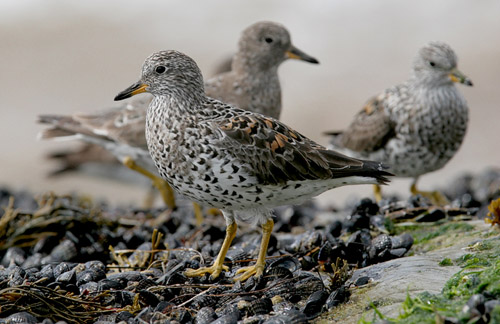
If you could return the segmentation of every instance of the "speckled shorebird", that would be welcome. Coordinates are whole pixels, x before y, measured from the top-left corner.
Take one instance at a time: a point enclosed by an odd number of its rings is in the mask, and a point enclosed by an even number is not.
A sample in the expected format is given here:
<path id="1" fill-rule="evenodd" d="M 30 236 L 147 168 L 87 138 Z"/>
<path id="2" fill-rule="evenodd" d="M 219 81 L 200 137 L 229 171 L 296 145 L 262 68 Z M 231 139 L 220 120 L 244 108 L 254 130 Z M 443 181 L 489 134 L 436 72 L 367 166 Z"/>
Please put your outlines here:
<path id="1" fill-rule="evenodd" d="M 369 100 L 347 129 L 341 132 L 332 132 L 331 148 L 340 150 L 346 154 L 360 158 L 374 159 L 388 164 L 395 175 L 401 177 L 412 177 L 411 193 L 415 194 L 419 193 L 432 199 L 435 203 L 442 204 L 447 201 L 439 192 L 422 192 L 417 189 L 417 180 L 422 175 L 440 169 L 452 158 L 459 148 L 465 135 L 468 121 L 468 109 L 465 99 L 454 85 L 456 81 L 472 87 L 472 82 L 457 69 L 457 56 L 447 44 L 440 42 L 432 42 L 419 50 L 414 62 L 410 79 L 404 83 L 388 89 L 379 95 Z M 376 186 L 375 191 L 376 199 L 381 200 L 380 187 Z"/>
<path id="2" fill-rule="evenodd" d="M 301 60 L 312 63 L 319 63 L 316 59 L 310 56 L 293 46 L 288 30 L 282 25 L 272 22 L 257 22 L 244 30 L 240 39 L 237 53 L 233 57 L 231 71 L 220 74 L 208 80 L 205 84 L 205 89 L 208 96 L 222 100 L 235 105 L 243 109 L 261 113 L 278 118 L 281 111 L 281 90 L 277 70 L 280 64 L 289 58 Z M 71 138 L 77 138 L 93 144 L 101 145 L 110 151 L 127 166 L 149 177 L 160 191 L 168 206 L 174 207 L 175 203 L 171 190 L 163 180 L 152 173 L 152 162 L 147 151 L 144 132 L 146 109 L 151 99 L 146 98 L 112 109 L 106 110 L 100 113 L 88 115 L 78 114 L 67 116 L 44 115 L 39 118 L 39 122 L 51 124 L 53 128 L 43 131 L 40 136 L 44 138 L 64 137 Z M 198 205 L 194 207 L 199 222 L 201 216 Z M 131 147 L 129 157 L 126 151 L 127 145 Z M 66 159 L 75 155 L 65 155 Z"/>
<path id="3" fill-rule="evenodd" d="M 273 225 L 270 208 L 281 205 L 299 203 L 332 188 L 349 184 L 386 183 L 388 174 L 380 163 L 354 159 L 324 148 L 273 118 L 234 107 L 205 95 L 202 75 L 196 63 L 189 57 L 179 52 L 171 50 L 155 53 L 147 58 L 142 68 L 142 75 L 140 81 L 118 94 L 114 100 L 121 100 L 143 92 L 150 92 L 155 97 L 147 109 L 146 136 L 149 150 L 161 176 L 178 192 L 201 204 L 221 209 L 227 223 L 226 236 L 218 256 L 212 266 L 186 271 L 187 276 L 201 276 L 207 273 L 216 278 L 222 270 L 229 270 L 222 262 L 237 231 L 237 222 L 250 222 L 262 225 L 263 236 L 256 264 L 239 270 L 237 280 L 244 280 L 253 275 L 262 276 L 267 248 Z"/>

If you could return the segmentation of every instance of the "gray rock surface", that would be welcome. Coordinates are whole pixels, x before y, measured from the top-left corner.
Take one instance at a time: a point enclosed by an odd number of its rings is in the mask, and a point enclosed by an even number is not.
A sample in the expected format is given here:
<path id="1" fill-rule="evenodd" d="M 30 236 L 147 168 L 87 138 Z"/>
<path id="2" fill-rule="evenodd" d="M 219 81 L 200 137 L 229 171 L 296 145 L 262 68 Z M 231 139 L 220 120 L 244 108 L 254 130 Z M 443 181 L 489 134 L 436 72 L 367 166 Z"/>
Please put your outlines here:
<path id="1" fill-rule="evenodd" d="M 446 282 L 456 273 L 460 271 L 461 267 L 453 265 L 449 266 L 440 266 L 439 263 L 445 258 L 456 259 L 470 252 L 467 247 L 483 240 L 482 234 L 491 230 L 490 225 L 486 224 L 481 219 L 467 222 L 476 228 L 465 235 L 460 235 L 451 246 L 426 253 L 392 260 L 367 267 L 355 271 L 350 281 L 354 282 L 359 278 L 367 276 L 371 278 L 367 285 L 357 288 L 351 289 L 352 294 L 347 308 L 340 311 L 349 314 L 346 318 L 342 318 L 342 323 L 358 323 L 359 319 L 370 309 L 370 302 L 374 303 L 379 311 L 387 317 L 397 317 L 402 304 L 408 293 L 413 297 L 422 292 L 428 292 L 432 294 L 437 294 L 441 292 Z M 331 318 L 336 318 L 335 312 L 340 310 L 333 309 L 332 314 L 321 317 L 322 319 Z M 366 319 L 372 318 L 365 315 Z"/>

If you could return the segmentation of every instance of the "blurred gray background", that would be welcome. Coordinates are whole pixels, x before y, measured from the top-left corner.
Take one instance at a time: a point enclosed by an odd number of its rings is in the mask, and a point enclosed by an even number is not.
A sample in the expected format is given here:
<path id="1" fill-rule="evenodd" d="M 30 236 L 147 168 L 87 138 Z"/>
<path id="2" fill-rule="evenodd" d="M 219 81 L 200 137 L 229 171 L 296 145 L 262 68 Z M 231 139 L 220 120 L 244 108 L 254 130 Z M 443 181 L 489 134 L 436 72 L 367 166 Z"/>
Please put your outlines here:
<path id="1" fill-rule="evenodd" d="M 176 49 L 186 53 L 195 59 L 206 76 L 211 75 L 219 62 L 235 51 L 240 32 L 255 21 L 270 20 L 282 23 L 288 28 L 297 47 L 320 60 L 320 66 L 297 61 L 286 61 L 279 70 L 283 92 L 283 122 L 324 145 L 328 142 L 322 131 L 343 129 L 368 98 L 387 87 L 403 81 L 408 77 L 411 63 L 418 49 L 430 40 L 441 40 L 451 44 L 459 58 L 459 69 L 473 80 L 474 88 L 458 85 L 470 105 L 470 122 L 467 136 L 459 152 L 444 169 L 423 177 L 420 183 L 422 189 L 434 189 L 446 184 L 463 171 L 478 172 L 490 166 L 500 166 L 499 126 L 500 122 L 500 0 L 428 0 L 412 1 L 390 0 L 342 0 L 280 1 L 258 0 L 236 1 L 185 1 L 181 0 L 145 1 L 127 1 L 1 0 L 0 5 L 0 92 L 1 96 L 0 141 L 0 185 L 42 193 L 50 189 L 60 193 L 76 191 L 96 197 L 104 196 L 114 203 L 134 203 L 142 201 L 144 187 L 75 175 L 56 179 L 48 179 L 45 174 L 55 166 L 43 159 L 45 153 L 73 143 L 36 142 L 36 134 L 42 127 L 34 123 L 37 115 L 43 113 L 93 112 L 114 105 L 113 98 L 117 93 L 137 80 L 145 57 L 157 50 Z M 321 201 L 341 204 L 346 197 L 371 195 L 370 185 L 332 190 L 320 197 Z M 398 180 L 385 191 L 408 195 L 409 180 Z"/>

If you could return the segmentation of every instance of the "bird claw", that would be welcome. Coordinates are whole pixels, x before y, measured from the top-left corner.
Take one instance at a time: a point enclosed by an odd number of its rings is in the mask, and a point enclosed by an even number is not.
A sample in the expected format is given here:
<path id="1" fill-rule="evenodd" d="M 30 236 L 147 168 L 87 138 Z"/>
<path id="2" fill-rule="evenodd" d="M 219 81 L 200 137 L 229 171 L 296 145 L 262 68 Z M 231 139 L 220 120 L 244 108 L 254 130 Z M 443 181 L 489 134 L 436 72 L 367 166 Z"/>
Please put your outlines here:
<path id="1" fill-rule="evenodd" d="M 438 191 L 422 191 L 418 190 L 415 181 L 410 188 L 410 192 L 414 195 L 420 194 L 422 196 L 430 200 L 433 205 L 442 206 L 448 205 L 450 201 L 446 198 L 444 194 Z"/>
<path id="2" fill-rule="evenodd" d="M 186 269 L 185 274 L 188 277 L 192 277 L 203 276 L 207 273 L 209 273 L 211 279 L 216 279 L 220 274 L 222 270 L 227 271 L 229 271 L 229 267 L 225 265 L 221 265 L 213 264 L 212 266 L 208 267 L 204 267 L 197 269 Z"/>
<path id="3" fill-rule="evenodd" d="M 417 193 L 430 200 L 433 205 L 440 206 L 444 206 L 449 204 L 449 200 L 442 193 L 438 191 L 429 191 L 431 192 L 423 191 L 418 191 Z"/>
<path id="4" fill-rule="evenodd" d="M 437 205 L 440 206 L 444 206 L 449 204 L 449 200 L 445 197 L 445 195 L 438 191 L 434 191 L 432 192 L 431 193 L 431 201 Z"/>
<path id="5" fill-rule="evenodd" d="M 237 270 L 235 274 L 242 274 L 238 277 L 234 277 L 234 281 L 244 281 L 248 279 L 252 276 L 254 276 L 257 278 L 261 277 L 263 274 L 264 266 L 254 265 L 253 266 L 243 267 Z"/>
<path id="6" fill-rule="evenodd" d="M 207 214 L 213 216 L 222 216 L 222 214 L 221 210 L 220 210 L 216 208 L 210 208 L 207 210 Z"/>

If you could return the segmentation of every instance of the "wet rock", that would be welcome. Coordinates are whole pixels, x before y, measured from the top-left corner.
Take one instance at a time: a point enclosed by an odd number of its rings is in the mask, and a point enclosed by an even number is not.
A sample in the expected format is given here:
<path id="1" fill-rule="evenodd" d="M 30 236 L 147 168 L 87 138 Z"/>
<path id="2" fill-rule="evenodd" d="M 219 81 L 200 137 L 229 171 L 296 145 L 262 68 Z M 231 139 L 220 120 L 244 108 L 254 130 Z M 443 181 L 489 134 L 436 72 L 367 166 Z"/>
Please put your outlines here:
<path id="1" fill-rule="evenodd" d="M 475 319 L 480 318 L 485 312 L 485 304 L 486 300 L 484 296 L 481 294 L 473 294 L 469 299 L 464 307 L 463 306 L 462 312 L 465 316 L 466 318 Z"/>
<path id="2" fill-rule="evenodd" d="M 378 204 L 367 198 L 332 212 L 314 204 L 298 207 L 284 207 L 276 211 L 276 225 L 269 246 L 263 278 L 234 283 L 232 279 L 239 267 L 254 263 L 262 236 L 256 231 L 240 231 L 224 262 L 231 268 L 212 281 L 209 276 L 190 278 L 185 275 L 186 269 L 210 265 L 218 253 L 225 235 L 224 221 L 220 218 L 209 219 L 200 229 L 192 225 L 191 206 L 187 201 L 174 212 L 156 209 L 118 208 L 102 205 L 100 214 L 86 204 L 80 205 L 68 198 L 54 198 L 54 205 L 45 207 L 42 214 L 51 220 L 58 216 L 62 222 L 40 230 L 58 233 L 39 240 L 31 246 L 6 249 L 1 256 L 5 269 L 0 267 L 0 289 L 11 285 L 34 284 L 64 292 L 71 292 L 73 297 L 94 301 L 107 309 L 121 309 L 128 306 L 140 307 L 135 316 L 127 312 L 96 316 L 92 321 L 109 322 L 136 322 L 209 323 L 214 321 L 222 323 L 304 323 L 350 298 L 344 275 L 338 277 L 339 268 L 346 262 L 347 270 L 358 269 L 353 281 L 355 285 L 363 285 L 384 275 L 385 268 L 363 268 L 378 262 L 389 267 L 387 260 L 404 256 L 412 247 L 413 239 L 410 235 L 388 236 L 387 220 L 411 222 L 422 220 L 433 221 L 456 215 L 473 215 L 477 200 L 484 209 L 486 202 L 479 199 L 473 177 L 460 197 L 449 197 L 461 203 L 445 208 L 432 207 L 421 197 L 415 196 L 406 201 L 387 199 Z M 489 295 L 483 303 L 470 308 L 469 313 L 486 315 L 495 306 Z M 156 251 L 152 251 L 151 237 L 154 227 L 165 235 Z M 164 217 L 164 223 L 159 224 L 155 217 Z M 318 215 L 322 216 L 322 222 L 316 222 Z M 482 183 L 497 183 L 491 179 Z M 393 267 L 405 268 L 404 263 Z M 488 195 L 496 191 L 488 188 Z M 349 220 L 341 219 L 349 213 Z M 22 217 L 29 217 L 29 211 Z"/>
<path id="3" fill-rule="evenodd" d="M 11 324 L 9 323 L 15 324 L 19 323 L 20 324 L 33 324 L 38 323 L 38 322 L 37 318 L 27 312 L 20 312 L 11 315 L 5 318 L 1 321 L 2 323 Z"/>
<path id="4" fill-rule="evenodd" d="M 20 266 L 21 265 L 25 262 L 26 258 L 26 254 L 22 248 L 18 247 L 10 247 L 4 255 L 2 259 L 0 264 L 5 267 L 7 267 L 12 264 Z"/>
<path id="5" fill-rule="evenodd" d="M 80 272 L 76 275 L 76 282 L 77 286 L 79 286 L 89 282 L 96 282 L 107 277 L 104 271 L 98 268 L 93 268 L 91 269 L 87 269 Z"/>
<path id="6" fill-rule="evenodd" d="M 263 323 L 266 324 L 307 324 L 308 322 L 307 316 L 301 312 L 297 310 L 289 310 L 270 318 Z"/>
<path id="7" fill-rule="evenodd" d="M 77 266 L 77 264 L 76 263 L 60 262 L 62 263 L 58 263 L 54 268 L 53 273 L 55 277 L 59 277 L 62 273 L 72 270 L 73 268 Z"/>
<path id="8" fill-rule="evenodd" d="M 309 318 L 315 317 L 316 316 L 321 312 L 322 308 L 326 301 L 329 295 L 325 290 L 319 290 L 310 295 L 306 302 L 305 307 L 304 305 L 303 313 Z"/>
<path id="9" fill-rule="evenodd" d="M 442 209 L 433 209 L 425 213 L 425 212 L 415 218 L 416 223 L 417 222 L 435 222 L 445 218 L 447 216 L 446 215 Z"/>
<path id="10" fill-rule="evenodd" d="M 272 311 L 273 307 L 271 299 L 267 297 L 264 297 L 251 301 L 249 307 L 250 310 L 250 314 L 255 315 L 260 315 L 267 314 Z"/>
<path id="11" fill-rule="evenodd" d="M 404 249 L 408 251 L 411 247 L 412 246 L 414 241 L 412 236 L 411 235 L 407 233 L 403 233 L 403 234 L 397 236 L 393 236 L 391 237 L 392 249 L 404 248 Z"/>
<path id="12" fill-rule="evenodd" d="M 342 227 L 342 222 L 338 221 L 340 220 L 335 220 L 331 224 L 330 223 L 326 229 L 326 233 L 331 235 L 331 236 L 336 238 L 340 236 L 341 235 Z"/>
<path id="13" fill-rule="evenodd" d="M 314 276 L 308 276 L 296 282 L 295 287 L 295 293 L 303 298 L 307 298 L 312 294 L 316 292 L 324 289 L 324 285 L 322 281 L 318 278 Z"/>
<path id="14" fill-rule="evenodd" d="M 329 309 L 337 306 L 348 298 L 349 294 L 349 292 L 347 288 L 343 285 L 337 289 L 330 294 L 325 302 L 326 308 Z"/>
<path id="15" fill-rule="evenodd" d="M 373 239 L 370 246 L 368 250 L 369 256 L 372 263 L 383 261 L 390 259 L 390 251 L 392 247 L 392 242 L 390 237 L 386 234 L 382 234 Z"/>
<path id="16" fill-rule="evenodd" d="M 196 324 L 206 324 L 211 323 L 217 319 L 217 315 L 212 307 L 202 307 L 197 313 L 194 322 Z"/>
<path id="17" fill-rule="evenodd" d="M 6 269 L 8 284 L 11 287 L 13 287 L 21 285 L 24 283 L 26 276 L 26 271 L 22 268 L 18 266 L 10 266 L 10 267 Z"/>

